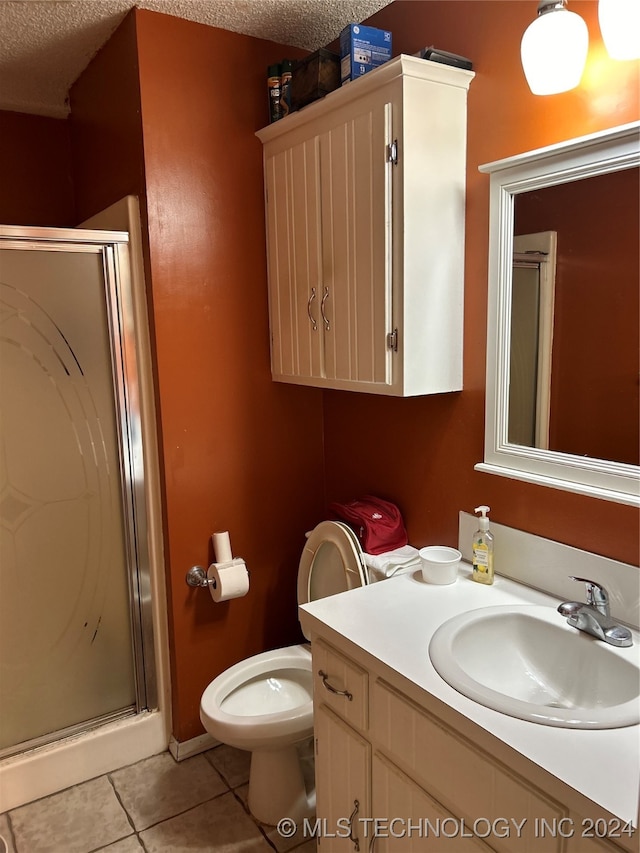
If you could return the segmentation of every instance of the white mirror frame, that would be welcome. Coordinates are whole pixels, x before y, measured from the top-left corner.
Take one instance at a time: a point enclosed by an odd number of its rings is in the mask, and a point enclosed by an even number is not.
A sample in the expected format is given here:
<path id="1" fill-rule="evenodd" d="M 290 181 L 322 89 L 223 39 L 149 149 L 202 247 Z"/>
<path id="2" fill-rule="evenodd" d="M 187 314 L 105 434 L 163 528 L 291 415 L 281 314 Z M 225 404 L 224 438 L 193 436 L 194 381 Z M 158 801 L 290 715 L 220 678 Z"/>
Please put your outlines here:
<path id="1" fill-rule="evenodd" d="M 633 167 L 640 165 L 640 121 L 479 166 L 479 171 L 490 174 L 490 222 L 485 439 L 485 460 L 475 466 L 476 470 L 640 507 L 640 466 L 511 444 L 507 441 L 510 346 L 510 320 L 512 284 L 514 197 L 520 193 Z"/>

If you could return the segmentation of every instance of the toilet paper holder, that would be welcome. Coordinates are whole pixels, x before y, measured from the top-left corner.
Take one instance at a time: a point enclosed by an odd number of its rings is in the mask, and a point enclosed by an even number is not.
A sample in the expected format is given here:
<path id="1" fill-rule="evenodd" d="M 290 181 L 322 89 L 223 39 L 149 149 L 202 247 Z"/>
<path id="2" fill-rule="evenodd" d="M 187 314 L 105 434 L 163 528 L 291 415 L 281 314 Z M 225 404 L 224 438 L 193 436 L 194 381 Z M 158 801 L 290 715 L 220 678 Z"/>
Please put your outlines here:
<path id="1" fill-rule="evenodd" d="M 215 578 L 207 579 L 207 571 L 201 566 L 195 565 L 190 568 L 186 574 L 186 582 L 188 586 L 195 588 L 207 588 L 211 587 L 215 589 L 217 584 Z"/>
<path id="2" fill-rule="evenodd" d="M 207 578 L 207 570 L 201 566 L 195 565 L 190 568 L 186 574 L 186 581 L 187 585 L 193 588 L 211 588 L 216 589 L 217 585 L 215 578 Z M 247 575 L 250 575 L 248 568 L 247 571 Z"/>

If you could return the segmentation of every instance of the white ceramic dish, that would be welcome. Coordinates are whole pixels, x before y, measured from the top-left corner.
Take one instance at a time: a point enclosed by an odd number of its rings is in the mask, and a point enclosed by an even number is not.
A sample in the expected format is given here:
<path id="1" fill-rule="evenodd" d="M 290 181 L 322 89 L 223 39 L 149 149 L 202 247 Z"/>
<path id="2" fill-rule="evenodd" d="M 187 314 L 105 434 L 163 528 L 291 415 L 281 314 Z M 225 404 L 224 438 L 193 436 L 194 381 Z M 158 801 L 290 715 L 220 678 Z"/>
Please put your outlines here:
<path id="1" fill-rule="evenodd" d="M 459 565 L 462 558 L 461 552 L 454 548 L 443 546 L 430 546 L 420 549 L 419 553 L 423 580 L 428 583 L 443 585 L 454 583 L 457 579 Z"/>

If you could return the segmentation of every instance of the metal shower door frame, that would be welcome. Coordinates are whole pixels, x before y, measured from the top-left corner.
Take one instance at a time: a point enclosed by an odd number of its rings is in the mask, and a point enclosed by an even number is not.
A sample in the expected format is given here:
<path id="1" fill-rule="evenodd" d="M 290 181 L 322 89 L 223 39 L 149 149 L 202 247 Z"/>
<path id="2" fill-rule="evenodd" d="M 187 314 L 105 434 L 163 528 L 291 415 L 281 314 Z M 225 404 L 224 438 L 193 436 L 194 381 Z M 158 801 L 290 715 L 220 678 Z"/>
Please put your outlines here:
<path id="1" fill-rule="evenodd" d="M 151 576 L 145 484 L 145 462 L 142 435 L 142 414 L 140 408 L 140 380 L 136 350 L 129 233 L 116 231 L 8 226 L 0 226 L 0 248 L 20 250 L 100 253 L 102 257 L 105 290 L 104 295 L 108 322 L 121 483 L 121 487 L 130 602 L 130 615 L 135 677 L 136 713 L 158 707 L 158 685 L 156 672 L 151 593 Z"/>

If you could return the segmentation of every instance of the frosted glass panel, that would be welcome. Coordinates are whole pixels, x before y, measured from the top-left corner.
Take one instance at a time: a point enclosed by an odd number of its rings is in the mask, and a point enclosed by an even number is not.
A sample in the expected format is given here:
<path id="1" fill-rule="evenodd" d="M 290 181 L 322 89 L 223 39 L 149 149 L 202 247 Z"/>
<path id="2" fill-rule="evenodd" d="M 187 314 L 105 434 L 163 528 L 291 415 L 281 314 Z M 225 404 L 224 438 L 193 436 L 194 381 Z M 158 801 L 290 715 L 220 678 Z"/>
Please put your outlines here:
<path id="1" fill-rule="evenodd" d="M 101 247 L 85 246 L 70 251 L 0 249 L 0 750 L 135 705 L 135 685 L 128 580 L 116 418 Z"/>

